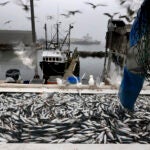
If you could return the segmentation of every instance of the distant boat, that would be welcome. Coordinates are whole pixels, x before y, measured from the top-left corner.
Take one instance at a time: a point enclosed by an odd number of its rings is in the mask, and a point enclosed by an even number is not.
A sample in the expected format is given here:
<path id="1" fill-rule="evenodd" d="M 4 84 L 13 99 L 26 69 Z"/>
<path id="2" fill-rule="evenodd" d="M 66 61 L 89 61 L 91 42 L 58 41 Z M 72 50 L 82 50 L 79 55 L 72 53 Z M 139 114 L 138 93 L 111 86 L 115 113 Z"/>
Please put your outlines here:
<path id="1" fill-rule="evenodd" d="M 85 34 L 87 35 L 82 38 L 84 39 L 75 39 L 70 42 L 73 44 L 86 45 L 99 45 L 101 42 L 97 40 L 92 40 L 92 38 L 89 34 Z"/>

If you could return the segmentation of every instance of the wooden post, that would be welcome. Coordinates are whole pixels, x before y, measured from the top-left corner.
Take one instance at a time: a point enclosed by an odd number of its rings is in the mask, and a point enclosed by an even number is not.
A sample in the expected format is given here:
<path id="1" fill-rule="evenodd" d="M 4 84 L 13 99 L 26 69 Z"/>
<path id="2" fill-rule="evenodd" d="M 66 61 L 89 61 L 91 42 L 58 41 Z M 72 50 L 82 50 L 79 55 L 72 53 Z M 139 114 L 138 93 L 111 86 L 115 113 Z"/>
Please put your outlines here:
<path id="1" fill-rule="evenodd" d="M 34 12 L 34 2 L 33 1 L 35 0 L 30 0 L 31 14 L 31 19 L 32 33 L 32 41 L 34 45 L 36 42 L 36 38 L 35 25 Z"/>
<path id="2" fill-rule="evenodd" d="M 34 12 L 34 2 L 33 1 L 35 0 L 30 0 L 31 14 L 31 20 L 32 34 L 33 50 L 36 51 L 36 46 L 35 48 L 36 44 L 36 38 L 35 25 Z M 40 78 L 38 74 L 38 69 L 37 62 L 37 58 L 35 62 L 36 62 L 35 71 L 34 79 L 35 77 L 35 79 L 39 79 Z"/>

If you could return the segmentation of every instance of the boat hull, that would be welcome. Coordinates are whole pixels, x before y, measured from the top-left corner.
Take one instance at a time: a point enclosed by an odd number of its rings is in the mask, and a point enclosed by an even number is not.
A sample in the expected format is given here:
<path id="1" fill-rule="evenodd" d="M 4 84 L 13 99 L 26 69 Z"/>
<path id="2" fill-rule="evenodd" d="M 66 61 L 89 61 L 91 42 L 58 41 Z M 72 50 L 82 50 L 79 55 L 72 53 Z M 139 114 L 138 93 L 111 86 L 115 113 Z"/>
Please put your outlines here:
<path id="1" fill-rule="evenodd" d="M 58 75 L 63 76 L 64 74 L 67 63 L 63 62 L 65 63 L 48 62 L 42 61 L 40 63 L 40 67 L 43 72 L 44 78 L 47 77 L 48 78 L 50 76 L 57 76 Z"/>

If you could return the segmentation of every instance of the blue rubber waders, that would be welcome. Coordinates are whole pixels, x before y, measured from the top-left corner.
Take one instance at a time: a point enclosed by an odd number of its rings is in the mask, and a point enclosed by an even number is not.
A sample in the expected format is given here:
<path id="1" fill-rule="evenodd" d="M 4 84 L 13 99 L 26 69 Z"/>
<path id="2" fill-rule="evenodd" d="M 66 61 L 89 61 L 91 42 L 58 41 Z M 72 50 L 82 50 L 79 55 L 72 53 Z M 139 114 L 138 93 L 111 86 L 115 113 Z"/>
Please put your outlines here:
<path id="1" fill-rule="evenodd" d="M 139 94 L 143 86 L 144 81 L 145 77 L 141 75 L 137 74 L 135 74 L 131 72 L 125 67 L 124 68 L 124 72 L 122 80 L 119 91 L 118 95 L 120 99 L 121 104 L 126 108 L 129 110 L 134 110 L 134 105 Z"/>

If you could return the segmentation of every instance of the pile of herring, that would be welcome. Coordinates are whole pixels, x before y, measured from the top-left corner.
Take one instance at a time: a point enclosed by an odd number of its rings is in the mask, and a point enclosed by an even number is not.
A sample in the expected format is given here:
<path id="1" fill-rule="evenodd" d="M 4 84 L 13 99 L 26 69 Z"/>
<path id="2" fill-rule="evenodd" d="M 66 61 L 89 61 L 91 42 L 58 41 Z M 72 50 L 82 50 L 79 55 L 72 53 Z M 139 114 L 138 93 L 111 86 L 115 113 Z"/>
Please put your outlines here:
<path id="1" fill-rule="evenodd" d="M 149 96 L 139 96 L 136 104 L 136 108 L 135 112 L 128 112 L 120 107 L 118 100 L 117 95 L 113 94 L 81 94 L 83 95 L 76 94 L 72 94 L 52 93 L 48 94 L 24 93 L 0 93 L 0 142 L 9 143 L 81 143 L 85 144 L 114 143 L 140 143 L 145 144 L 150 143 L 150 103 Z"/>

